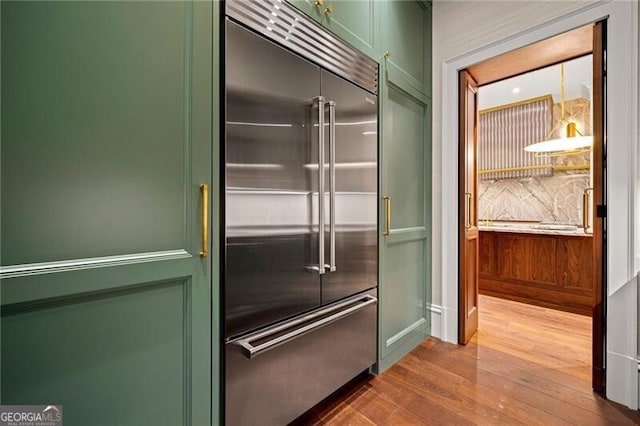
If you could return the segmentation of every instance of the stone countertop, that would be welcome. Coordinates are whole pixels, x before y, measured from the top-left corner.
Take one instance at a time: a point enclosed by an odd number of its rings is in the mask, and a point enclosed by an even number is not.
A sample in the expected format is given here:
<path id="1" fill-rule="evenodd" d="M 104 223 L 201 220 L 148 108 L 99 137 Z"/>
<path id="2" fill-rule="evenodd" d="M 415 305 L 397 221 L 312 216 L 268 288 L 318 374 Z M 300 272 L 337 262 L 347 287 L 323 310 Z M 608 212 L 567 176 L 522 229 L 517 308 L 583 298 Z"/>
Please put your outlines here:
<path id="1" fill-rule="evenodd" d="M 522 223 L 511 223 L 507 224 L 501 223 L 484 224 L 480 222 L 478 229 L 484 232 L 497 232 L 520 233 L 532 234 L 551 235 L 576 236 L 589 237 L 593 235 L 585 233 L 583 228 L 581 227 L 565 225 L 549 225 Z"/>

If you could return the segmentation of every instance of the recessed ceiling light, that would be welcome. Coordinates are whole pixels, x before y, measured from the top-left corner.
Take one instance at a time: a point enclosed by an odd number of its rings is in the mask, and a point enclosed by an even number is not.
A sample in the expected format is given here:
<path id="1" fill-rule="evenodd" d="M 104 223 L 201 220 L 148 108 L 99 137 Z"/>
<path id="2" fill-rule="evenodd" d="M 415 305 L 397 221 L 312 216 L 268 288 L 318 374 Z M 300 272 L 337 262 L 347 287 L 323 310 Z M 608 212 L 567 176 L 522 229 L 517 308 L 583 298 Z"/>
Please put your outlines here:
<path id="1" fill-rule="evenodd" d="M 515 87 L 512 89 L 512 93 L 515 94 L 516 94 L 520 93 L 520 89 L 519 87 Z"/>

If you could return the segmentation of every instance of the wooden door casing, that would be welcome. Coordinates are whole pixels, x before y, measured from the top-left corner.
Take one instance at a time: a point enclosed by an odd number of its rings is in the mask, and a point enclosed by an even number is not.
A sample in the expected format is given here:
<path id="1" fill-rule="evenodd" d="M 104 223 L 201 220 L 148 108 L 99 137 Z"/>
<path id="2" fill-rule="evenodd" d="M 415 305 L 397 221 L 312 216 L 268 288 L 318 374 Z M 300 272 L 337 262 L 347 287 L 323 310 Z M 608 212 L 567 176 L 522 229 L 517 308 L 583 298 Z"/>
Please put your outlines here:
<path id="1" fill-rule="evenodd" d="M 604 393 L 606 380 L 605 367 L 605 353 L 606 287 L 605 283 L 606 271 L 605 221 L 606 221 L 605 167 L 606 147 L 605 138 L 606 72 L 606 20 L 595 23 L 593 27 L 593 107 L 593 161 L 592 165 L 593 175 L 593 193 L 591 218 L 593 226 L 593 245 L 592 256 L 594 300 L 592 318 L 592 381 L 593 389 L 597 392 Z M 599 208 L 603 210 L 602 214 L 596 214 Z"/>
<path id="2" fill-rule="evenodd" d="M 459 283 L 459 344 L 466 344 L 477 330 L 478 326 L 478 283 L 479 235 L 477 223 L 477 172 L 476 168 L 477 148 L 477 125 L 478 121 L 477 100 L 478 87 L 476 82 L 467 71 L 463 70 L 459 74 L 459 205 Z"/>
<path id="3" fill-rule="evenodd" d="M 469 67 L 482 85 L 510 77 L 528 70 L 533 70 L 589 53 L 593 53 L 593 159 L 592 163 L 593 175 L 593 197 L 591 201 L 592 211 L 590 216 L 593 232 L 592 264 L 593 268 L 593 292 L 592 369 L 593 389 L 598 392 L 605 393 L 605 363 L 606 275 L 606 237 L 605 233 L 606 211 L 606 124 L 605 120 L 606 92 L 606 19 L 565 33 L 482 62 Z M 525 59 L 525 65 L 521 62 L 514 67 L 507 62 L 515 58 Z M 464 315 L 459 311 L 459 330 L 463 329 Z M 460 262 L 460 283 L 459 290 L 462 294 L 462 262 Z M 464 254 L 462 239 L 460 237 L 459 256 Z M 463 199 L 460 195 L 459 205 L 463 207 Z M 464 123 L 460 122 L 460 130 Z M 460 120 L 463 115 L 460 111 Z"/>

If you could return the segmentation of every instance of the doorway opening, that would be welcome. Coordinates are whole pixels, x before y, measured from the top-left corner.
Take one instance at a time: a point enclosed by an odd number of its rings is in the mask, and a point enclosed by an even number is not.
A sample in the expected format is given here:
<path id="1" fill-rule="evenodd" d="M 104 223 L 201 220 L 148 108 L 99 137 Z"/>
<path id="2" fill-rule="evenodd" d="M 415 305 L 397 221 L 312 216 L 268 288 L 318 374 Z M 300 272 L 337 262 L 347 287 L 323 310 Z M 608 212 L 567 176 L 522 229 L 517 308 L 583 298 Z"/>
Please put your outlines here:
<path id="1" fill-rule="evenodd" d="M 483 305 L 489 316 L 500 315 L 496 310 L 518 312 L 513 303 L 524 302 L 547 310 L 530 312 L 532 327 L 547 313 L 553 318 L 555 310 L 591 317 L 590 335 L 591 381 L 594 390 L 604 393 L 604 247 L 605 241 L 604 104 L 606 83 L 604 79 L 605 21 L 602 20 L 482 62 L 459 72 L 459 130 L 459 343 L 466 345 L 476 334 Z M 559 315 L 554 321 L 585 325 L 584 318 Z M 582 331 L 567 327 L 567 340 Z M 584 143 L 567 147 L 566 141 L 573 143 L 580 139 Z M 548 145 L 565 144 L 562 148 Z"/>

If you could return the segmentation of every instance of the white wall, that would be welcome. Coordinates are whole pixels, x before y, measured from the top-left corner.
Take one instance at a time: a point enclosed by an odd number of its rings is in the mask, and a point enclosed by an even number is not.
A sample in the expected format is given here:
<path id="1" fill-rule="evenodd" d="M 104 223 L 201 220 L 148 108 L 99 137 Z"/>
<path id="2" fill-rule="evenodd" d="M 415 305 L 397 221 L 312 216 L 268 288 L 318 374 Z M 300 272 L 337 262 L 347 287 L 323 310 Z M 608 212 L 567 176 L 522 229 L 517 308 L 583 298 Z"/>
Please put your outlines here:
<path id="1" fill-rule="evenodd" d="M 452 59 L 482 47 L 486 46 L 580 8 L 594 1 L 531 1 L 525 0 L 507 1 L 464 1 L 436 0 L 433 5 L 433 103 L 434 107 L 433 124 L 433 198 L 438 201 L 441 197 L 441 176 L 442 168 L 440 163 L 442 144 L 442 117 L 441 113 L 442 97 L 441 83 L 442 79 L 442 65 L 443 61 Z M 433 305 L 442 305 L 441 289 L 442 275 L 440 254 L 439 250 L 434 250 L 433 267 Z M 440 226 L 442 214 L 440 202 L 433 202 L 433 237 L 434 247 L 439 247 L 441 241 Z"/>
<path id="2" fill-rule="evenodd" d="M 502 53 L 605 17 L 610 15 L 609 38 L 609 97 L 607 105 L 609 113 L 609 147 L 608 192 L 609 196 L 608 287 L 609 325 L 621 324 L 618 319 L 632 320 L 632 325 L 610 331 L 607 343 L 607 382 L 609 398 L 632 407 L 637 406 L 637 388 L 628 384 L 631 374 L 630 354 L 635 359 L 636 298 L 627 297 L 636 294 L 635 282 L 632 278 L 638 270 L 638 220 L 637 209 L 638 130 L 638 27 L 640 20 L 637 3 L 622 0 L 618 2 L 600 1 L 563 2 L 523 1 L 502 2 L 490 1 L 436 1 L 433 10 L 433 99 L 434 109 L 433 132 L 434 255 L 433 264 L 433 306 L 442 312 L 442 329 L 433 331 L 449 341 L 455 341 L 457 320 L 457 224 L 456 175 L 457 141 L 457 94 L 456 70 L 460 69 Z M 633 349 L 624 343 L 625 339 L 633 342 Z"/>

